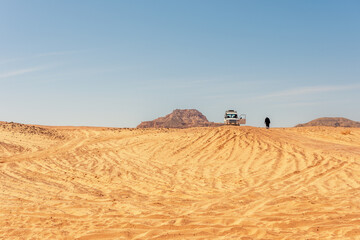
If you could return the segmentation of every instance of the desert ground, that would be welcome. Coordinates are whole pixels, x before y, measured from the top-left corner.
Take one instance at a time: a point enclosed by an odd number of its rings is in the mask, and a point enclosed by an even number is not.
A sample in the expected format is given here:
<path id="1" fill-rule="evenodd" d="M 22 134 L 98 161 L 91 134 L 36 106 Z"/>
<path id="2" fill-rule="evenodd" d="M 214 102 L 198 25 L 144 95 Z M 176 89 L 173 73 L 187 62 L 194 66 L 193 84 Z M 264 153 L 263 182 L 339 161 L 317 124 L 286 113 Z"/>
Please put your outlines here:
<path id="1" fill-rule="evenodd" d="M 124 129 L 112 128 L 31 126 L 12 123 L 0 123 L 0 239 L 248 239 L 360 239 L 360 129 L 321 127 L 264 129 L 252 127 L 237 127 L 231 126 L 182 129 Z"/>

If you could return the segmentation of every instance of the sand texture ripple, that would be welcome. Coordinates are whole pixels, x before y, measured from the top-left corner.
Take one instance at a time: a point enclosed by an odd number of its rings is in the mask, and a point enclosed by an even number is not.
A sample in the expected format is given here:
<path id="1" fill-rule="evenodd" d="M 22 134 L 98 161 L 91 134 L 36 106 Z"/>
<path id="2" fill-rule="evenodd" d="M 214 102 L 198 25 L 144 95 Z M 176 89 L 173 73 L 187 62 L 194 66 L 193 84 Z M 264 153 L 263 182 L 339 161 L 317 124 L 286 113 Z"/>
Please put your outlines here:
<path id="1" fill-rule="evenodd" d="M 265 129 L 249 127 L 223 127 L 176 129 L 126 129 L 71 127 L 45 127 L 0 123 L 0 239 L 248 239 L 360 239 L 360 129 L 320 127 Z"/>

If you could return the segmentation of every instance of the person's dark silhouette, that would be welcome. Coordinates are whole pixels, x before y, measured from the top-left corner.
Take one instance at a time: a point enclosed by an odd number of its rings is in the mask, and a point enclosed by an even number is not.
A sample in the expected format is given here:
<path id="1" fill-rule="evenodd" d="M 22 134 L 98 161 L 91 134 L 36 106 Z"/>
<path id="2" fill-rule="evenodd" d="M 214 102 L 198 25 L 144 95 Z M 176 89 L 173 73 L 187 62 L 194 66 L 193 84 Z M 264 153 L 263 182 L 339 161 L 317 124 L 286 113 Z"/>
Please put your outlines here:
<path id="1" fill-rule="evenodd" d="M 270 120 L 267 116 L 265 119 L 266 128 L 269 129 L 270 125 Z"/>

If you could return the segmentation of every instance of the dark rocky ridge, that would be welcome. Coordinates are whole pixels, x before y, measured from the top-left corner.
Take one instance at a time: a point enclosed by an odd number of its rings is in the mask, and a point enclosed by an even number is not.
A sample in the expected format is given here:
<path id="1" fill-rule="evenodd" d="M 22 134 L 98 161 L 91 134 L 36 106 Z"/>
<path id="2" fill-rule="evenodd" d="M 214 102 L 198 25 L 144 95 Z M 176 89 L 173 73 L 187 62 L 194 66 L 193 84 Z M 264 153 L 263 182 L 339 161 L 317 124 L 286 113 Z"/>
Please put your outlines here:
<path id="1" fill-rule="evenodd" d="M 177 109 L 164 117 L 160 117 L 154 120 L 150 121 L 145 121 L 138 125 L 137 128 L 180 128 L 201 127 L 205 127 L 219 126 L 223 125 L 219 123 L 209 122 L 207 119 L 202 113 L 195 109 L 188 109 L 180 110 L 182 109 Z"/>
<path id="2" fill-rule="evenodd" d="M 321 126 L 340 127 L 360 127 L 360 122 L 353 121 L 349 119 L 337 117 L 322 117 L 324 118 L 320 118 L 316 119 L 304 124 L 299 124 L 294 127 L 300 127 L 317 126 Z"/>

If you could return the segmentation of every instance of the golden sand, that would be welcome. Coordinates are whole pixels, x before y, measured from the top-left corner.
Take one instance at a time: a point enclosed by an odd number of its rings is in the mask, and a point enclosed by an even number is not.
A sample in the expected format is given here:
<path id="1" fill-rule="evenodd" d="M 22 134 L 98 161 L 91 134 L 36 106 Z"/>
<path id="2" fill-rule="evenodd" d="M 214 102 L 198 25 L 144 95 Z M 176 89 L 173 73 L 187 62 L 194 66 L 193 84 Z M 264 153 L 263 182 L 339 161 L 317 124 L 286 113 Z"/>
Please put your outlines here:
<path id="1" fill-rule="evenodd" d="M 176 129 L 123 129 L 60 127 L 13 126 L 0 127 L 0 239 L 360 239 L 360 129 L 316 127 L 304 128 L 263 129 L 250 127 L 231 127 Z"/>

